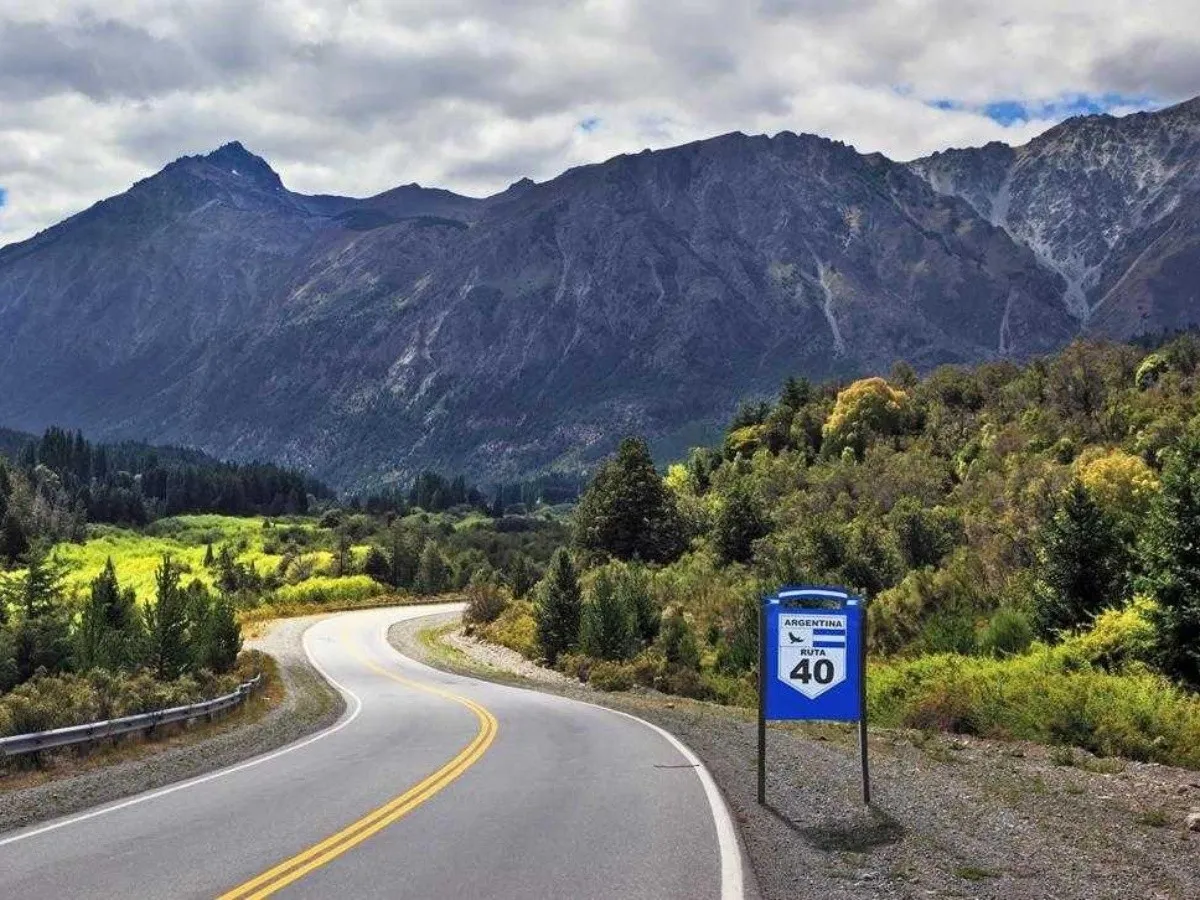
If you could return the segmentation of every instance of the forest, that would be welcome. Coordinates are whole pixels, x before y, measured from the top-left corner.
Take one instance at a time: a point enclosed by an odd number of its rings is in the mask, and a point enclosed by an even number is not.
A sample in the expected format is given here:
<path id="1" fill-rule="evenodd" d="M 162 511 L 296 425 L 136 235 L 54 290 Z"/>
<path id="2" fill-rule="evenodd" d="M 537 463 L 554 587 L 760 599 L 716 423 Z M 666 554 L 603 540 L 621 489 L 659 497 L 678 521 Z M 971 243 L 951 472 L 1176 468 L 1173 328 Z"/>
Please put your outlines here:
<path id="1" fill-rule="evenodd" d="M 659 476 L 645 442 L 631 438 L 598 470 L 575 510 L 572 535 L 528 601 L 509 599 L 501 586 L 476 589 L 468 615 L 472 630 L 609 690 L 639 685 L 749 706 L 753 701 L 758 599 L 783 584 L 835 584 L 849 587 L 868 600 L 871 717 L 881 724 L 1063 743 L 1102 753 L 1200 766 L 1200 481 L 1200 339 L 1185 333 L 1154 348 L 1081 341 L 1046 359 L 940 367 L 923 378 L 901 363 L 885 377 L 819 385 L 789 378 L 776 398 L 744 404 L 717 446 L 698 449 Z"/>

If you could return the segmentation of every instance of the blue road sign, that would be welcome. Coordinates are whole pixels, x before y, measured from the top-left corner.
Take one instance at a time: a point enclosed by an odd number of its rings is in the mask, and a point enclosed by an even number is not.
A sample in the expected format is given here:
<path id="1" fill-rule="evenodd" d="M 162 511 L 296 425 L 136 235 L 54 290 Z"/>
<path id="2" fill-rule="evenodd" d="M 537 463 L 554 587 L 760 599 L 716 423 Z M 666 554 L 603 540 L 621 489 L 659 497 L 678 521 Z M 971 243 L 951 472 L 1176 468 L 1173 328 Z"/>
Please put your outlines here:
<path id="1" fill-rule="evenodd" d="M 839 588 L 823 587 L 786 587 L 764 601 L 764 718 L 771 720 L 814 720 L 854 722 L 862 720 L 863 605 L 860 599 Z"/>

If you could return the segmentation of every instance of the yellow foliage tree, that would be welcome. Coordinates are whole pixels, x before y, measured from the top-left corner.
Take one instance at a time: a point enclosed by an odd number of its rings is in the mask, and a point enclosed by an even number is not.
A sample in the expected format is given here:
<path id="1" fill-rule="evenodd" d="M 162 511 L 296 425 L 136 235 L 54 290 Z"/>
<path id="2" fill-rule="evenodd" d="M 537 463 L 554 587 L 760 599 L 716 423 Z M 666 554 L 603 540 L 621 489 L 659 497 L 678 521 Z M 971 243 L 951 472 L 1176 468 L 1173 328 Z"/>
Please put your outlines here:
<path id="1" fill-rule="evenodd" d="M 834 407 L 822 430 L 825 446 L 836 452 L 851 447 L 860 458 L 872 437 L 900 434 L 909 420 L 911 411 L 911 399 L 905 391 L 893 387 L 882 377 L 871 377 L 854 382 L 838 394 Z"/>
<path id="2" fill-rule="evenodd" d="M 1087 490 L 1104 511 L 1126 525 L 1135 526 L 1147 514 L 1151 500 L 1159 492 L 1159 481 L 1153 470 L 1138 456 L 1114 448 L 1107 450 L 1097 450 L 1083 454 L 1076 463 L 1077 474 Z"/>

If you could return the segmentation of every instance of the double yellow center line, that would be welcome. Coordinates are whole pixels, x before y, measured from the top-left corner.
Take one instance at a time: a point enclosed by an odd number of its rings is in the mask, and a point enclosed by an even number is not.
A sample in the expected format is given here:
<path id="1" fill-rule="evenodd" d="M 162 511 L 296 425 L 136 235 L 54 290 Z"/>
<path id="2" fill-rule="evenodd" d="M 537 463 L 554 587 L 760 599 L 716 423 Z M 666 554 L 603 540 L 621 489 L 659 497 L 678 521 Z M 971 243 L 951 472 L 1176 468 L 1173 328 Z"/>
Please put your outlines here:
<path id="1" fill-rule="evenodd" d="M 352 649 L 351 653 L 369 668 L 405 686 L 452 701 L 466 707 L 476 716 L 479 728 L 473 739 L 453 759 L 402 794 L 317 844 L 224 894 L 217 900 L 255 900 L 269 896 L 351 849 L 404 816 L 429 799 L 461 775 L 483 755 L 494 740 L 499 723 L 487 709 L 466 697 L 403 677 L 378 665 Z"/>

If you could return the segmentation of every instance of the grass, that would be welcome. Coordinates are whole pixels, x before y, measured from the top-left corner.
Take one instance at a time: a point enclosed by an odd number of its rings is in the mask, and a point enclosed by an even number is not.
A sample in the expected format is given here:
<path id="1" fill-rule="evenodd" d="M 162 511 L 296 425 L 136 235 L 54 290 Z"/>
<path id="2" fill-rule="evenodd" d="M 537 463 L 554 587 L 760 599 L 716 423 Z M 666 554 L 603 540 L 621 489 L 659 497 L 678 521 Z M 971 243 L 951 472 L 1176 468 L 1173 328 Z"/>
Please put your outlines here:
<path id="1" fill-rule="evenodd" d="M 1139 813 L 1135 818 L 1136 823 L 1143 826 L 1155 828 L 1160 828 L 1165 827 L 1171 822 L 1170 817 L 1163 809 L 1151 809 Z"/>
<path id="2" fill-rule="evenodd" d="M 987 868 L 971 865 L 963 865 L 953 868 L 952 873 L 957 877 L 965 880 L 977 882 L 991 879 L 999 877 L 999 873 Z"/>
<path id="3" fill-rule="evenodd" d="M 244 518 L 215 515 L 195 515 L 159 520 L 143 533 L 107 525 L 90 526 L 88 540 L 82 544 L 63 543 L 54 547 L 53 554 L 71 568 L 66 579 L 68 588 L 85 589 L 100 572 L 109 558 L 113 560 L 121 584 L 133 588 L 142 602 L 154 597 L 154 574 L 167 553 L 184 567 L 186 581 L 197 579 L 211 586 L 213 576 L 203 565 L 208 543 L 216 548 L 225 544 L 235 549 L 238 561 L 253 565 L 262 573 L 278 565 L 281 556 L 265 553 L 263 519 L 259 517 Z M 314 523 L 301 523 L 299 527 L 316 527 Z"/>

